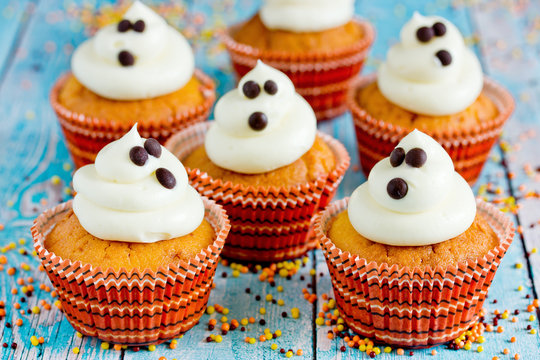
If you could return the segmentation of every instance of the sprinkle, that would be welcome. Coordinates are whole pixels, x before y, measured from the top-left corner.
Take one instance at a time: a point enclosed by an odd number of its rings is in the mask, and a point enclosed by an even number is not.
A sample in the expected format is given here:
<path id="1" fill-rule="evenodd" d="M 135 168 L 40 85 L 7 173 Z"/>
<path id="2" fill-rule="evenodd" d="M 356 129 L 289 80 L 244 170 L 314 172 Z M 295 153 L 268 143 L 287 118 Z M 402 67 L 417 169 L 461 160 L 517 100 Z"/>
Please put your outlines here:
<path id="1" fill-rule="evenodd" d="M 228 321 L 228 318 L 226 316 L 222 316 L 220 320 L 223 324 L 224 323 Z"/>
<path id="2" fill-rule="evenodd" d="M 19 327 L 23 325 L 23 320 L 21 319 L 17 319 L 15 323 L 15 325 L 19 326 Z"/>
<path id="3" fill-rule="evenodd" d="M 262 306 L 259 310 L 259 313 L 262 315 L 266 314 L 266 309 L 263 307 Z"/>
<path id="4" fill-rule="evenodd" d="M 279 292 L 283 292 L 283 286 L 279 285 L 278 287 L 277 285 L 277 291 Z"/>
<path id="5" fill-rule="evenodd" d="M 535 335 L 537 332 L 537 330 L 535 329 L 531 329 L 530 331 L 530 335 L 531 334 Z"/>
<path id="6" fill-rule="evenodd" d="M 287 351 L 285 355 L 288 359 L 289 358 L 293 356 L 293 352 L 291 351 Z"/>
<path id="7" fill-rule="evenodd" d="M 148 350 L 152 352 L 156 350 L 156 346 L 154 345 L 149 345 L 148 348 Z"/>
<path id="8" fill-rule="evenodd" d="M 216 335 L 214 341 L 217 343 L 221 343 L 223 339 L 221 335 Z"/>
<path id="9" fill-rule="evenodd" d="M 39 344 L 39 342 L 36 336 L 32 336 L 30 339 L 32 345 L 34 346 L 38 346 Z"/>
<path id="10" fill-rule="evenodd" d="M 33 306 L 35 307 L 32 307 L 31 311 L 33 312 L 31 313 L 38 314 L 39 314 L 41 310 L 40 309 L 38 306 Z"/>
<path id="11" fill-rule="evenodd" d="M 278 344 L 273 343 L 272 345 L 271 343 L 271 348 L 272 350 L 276 350 L 278 346 L 276 345 Z"/>
<path id="12" fill-rule="evenodd" d="M 74 347 L 72 350 L 73 353 L 75 354 L 79 354 L 80 350 L 78 347 Z"/>
<path id="13" fill-rule="evenodd" d="M 503 349 L 503 354 L 507 355 L 507 354 L 511 353 L 510 352 L 508 348 L 504 348 L 506 349 Z"/>
<path id="14" fill-rule="evenodd" d="M 530 315 L 528 319 L 530 321 L 535 321 L 536 320 L 536 316 L 534 315 Z"/>
<path id="15" fill-rule="evenodd" d="M 400 348 L 397 349 L 397 354 L 400 355 L 404 355 L 405 352 L 404 349 Z"/>
<path id="16" fill-rule="evenodd" d="M 502 326 L 498 326 L 497 331 L 499 333 L 505 332 L 504 331 L 504 327 Z"/>
<path id="17" fill-rule="evenodd" d="M 517 269 L 521 269 L 523 266 L 523 264 L 519 262 L 515 264 L 515 268 Z"/>
<path id="18" fill-rule="evenodd" d="M 207 314 L 211 315 L 212 314 L 215 312 L 215 308 L 212 306 L 208 306 L 206 310 Z"/>
<path id="19" fill-rule="evenodd" d="M 101 347 L 104 351 L 105 350 L 109 349 L 109 345 L 110 347 L 109 343 L 105 342 L 103 342 L 101 343 Z"/>

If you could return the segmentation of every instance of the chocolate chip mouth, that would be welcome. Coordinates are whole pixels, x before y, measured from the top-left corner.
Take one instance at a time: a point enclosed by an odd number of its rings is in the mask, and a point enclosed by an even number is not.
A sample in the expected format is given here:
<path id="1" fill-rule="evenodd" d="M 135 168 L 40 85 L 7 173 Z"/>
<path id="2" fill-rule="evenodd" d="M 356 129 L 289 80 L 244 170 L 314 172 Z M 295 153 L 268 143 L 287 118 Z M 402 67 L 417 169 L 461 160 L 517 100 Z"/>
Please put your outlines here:
<path id="1" fill-rule="evenodd" d="M 401 199 L 406 196 L 406 195 L 408 191 L 408 186 L 406 181 L 401 178 L 395 178 L 391 180 L 390 180 L 388 184 L 387 185 L 387 192 L 391 198 L 398 200 Z"/>
<path id="2" fill-rule="evenodd" d="M 261 131 L 266 128 L 266 127 L 268 123 L 268 119 L 266 115 L 264 113 L 260 112 L 254 112 L 249 116 L 248 123 L 250 127 L 251 128 L 256 131 Z"/>

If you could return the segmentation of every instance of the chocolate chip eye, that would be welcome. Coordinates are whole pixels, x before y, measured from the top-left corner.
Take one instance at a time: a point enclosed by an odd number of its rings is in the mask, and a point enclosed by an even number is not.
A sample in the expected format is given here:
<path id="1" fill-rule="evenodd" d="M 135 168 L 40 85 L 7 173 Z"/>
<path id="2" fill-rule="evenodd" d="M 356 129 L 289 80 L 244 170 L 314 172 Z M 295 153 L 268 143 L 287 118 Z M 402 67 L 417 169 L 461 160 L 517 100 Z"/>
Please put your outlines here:
<path id="1" fill-rule="evenodd" d="M 264 113 L 260 112 L 254 112 L 249 116 L 248 123 L 251 128 L 256 131 L 260 131 L 264 129 L 267 126 L 268 122 L 267 116 Z"/>
<path id="2" fill-rule="evenodd" d="M 443 36 L 446 32 L 446 27 L 443 23 L 439 22 L 436 22 L 432 27 L 433 31 L 435 36 L 439 37 Z"/>
<path id="3" fill-rule="evenodd" d="M 387 188 L 387 192 L 391 198 L 398 200 L 401 199 L 406 196 L 406 195 L 408 191 L 408 186 L 405 180 L 404 180 L 400 178 L 394 178 L 388 183 Z"/>
<path id="4" fill-rule="evenodd" d="M 418 40 L 421 42 L 428 42 L 432 39 L 434 35 L 434 31 L 432 28 L 424 26 L 425 27 L 420 27 L 417 31 L 416 35 Z"/>
<path id="5" fill-rule="evenodd" d="M 134 65 L 135 59 L 133 55 L 129 52 L 125 50 L 122 51 L 118 53 L 118 59 L 121 65 L 125 67 Z"/>
<path id="6" fill-rule="evenodd" d="M 130 158 L 133 163 L 138 166 L 144 166 L 148 159 L 148 154 L 146 150 L 142 147 L 140 146 L 136 146 L 130 149 L 129 156 Z"/>
<path id="7" fill-rule="evenodd" d="M 441 50 L 436 53 L 436 56 L 439 60 L 442 66 L 446 66 L 450 65 L 452 61 L 452 57 L 450 53 L 448 51 L 444 50 Z"/>
<path id="8" fill-rule="evenodd" d="M 419 148 L 413 148 L 407 152 L 405 159 L 405 162 L 409 165 L 413 167 L 419 168 L 421 167 L 426 163 L 427 159 L 427 155 L 425 151 L 423 149 Z"/>
<path id="9" fill-rule="evenodd" d="M 150 138 L 145 141 L 144 145 L 144 149 L 148 152 L 148 154 L 157 158 L 161 157 L 162 150 L 161 146 L 157 140 L 152 138 Z"/>
<path id="10" fill-rule="evenodd" d="M 160 184 L 164 187 L 168 189 L 172 189 L 174 188 L 176 184 L 176 180 L 173 174 L 168 170 L 164 168 L 158 168 L 156 171 L 156 177 Z"/>
<path id="11" fill-rule="evenodd" d="M 140 33 L 141 31 L 142 33 L 145 29 L 145 22 L 142 20 L 137 20 L 132 26 L 133 30 Z"/>
<path id="12" fill-rule="evenodd" d="M 403 148 L 399 147 L 398 147 L 394 149 L 390 155 L 390 162 L 392 166 L 392 167 L 396 167 L 402 164 L 405 158 L 405 152 Z"/>
<path id="13" fill-rule="evenodd" d="M 277 93 L 278 89 L 277 84 L 272 80 L 267 80 L 264 85 L 264 89 L 269 95 L 273 95 Z"/>
<path id="14" fill-rule="evenodd" d="M 126 19 L 124 19 L 120 21 L 117 26 L 117 31 L 120 32 L 126 32 L 131 29 L 132 26 L 130 21 Z"/>
<path id="15" fill-rule="evenodd" d="M 259 94 L 261 90 L 259 85 L 255 82 L 250 80 L 244 83 L 242 90 L 244 94 L 247 98 L 252 99 L 256 98 Z"/>

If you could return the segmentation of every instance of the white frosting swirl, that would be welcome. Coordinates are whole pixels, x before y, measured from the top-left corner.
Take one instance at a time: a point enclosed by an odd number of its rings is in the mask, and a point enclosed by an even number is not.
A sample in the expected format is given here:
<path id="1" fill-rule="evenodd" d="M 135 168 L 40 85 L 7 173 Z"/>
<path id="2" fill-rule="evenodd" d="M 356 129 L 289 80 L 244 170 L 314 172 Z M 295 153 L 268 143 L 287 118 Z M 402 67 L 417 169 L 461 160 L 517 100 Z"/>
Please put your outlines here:
<path id="1" fill-rule="evenodd" d="M 354 12 L 354 0 L 265 0 L 265 1 L 259 12 L 261 20 L 267 28 L 285 30 L 295 32 L 314 32 L 334 28 L 345 24 L 352 19 Z"/>
<path id="2" fill-rule="evenodd" d="M 410 21 L 405 24 L 400 33 L 401 42 L 391 47 L 387 54 L 386 62 L 381 65 L 378 72 L 378 86 L 383 95 L 390 101 L 407 110 L 421 114 L 436 116 L 454 114 L 464 110 L 474 102 L 480 94 L 483 87 L 483 76 L 481 66 L 475 54 L 467 48 L 460 32 L 452 23 L 442 17 L 434 16 L 424 17 L 416 12 Z M 425 26 L 430 28 L 438 21 L 446 26 L 446 33 L 442 36 L 435 36 L 428 42 L 419 41 L 416 34 L 418 29 Z M 451 56 L 451 64 L 444 66 L 436 55 L 441 49 L 449 52 Z"/>
<path id="3" fill-rule="evenodd" d="M 291 80 L 283 73 L 259 61 L 257 65 L 240 80 L 238 87 L 225 94 L 217 103 L 215 109 L 215 120 L 210 127 L 205 137 L 205 149 L 212 162 L 221 167 L 233 171 L 246 174 L 264 173 L 292 163 L 298 159 L 309 150 L 314 143 L 317 129 L 315 115 L 309 104 L 297 93 Z M 261 112 L 265 114 L 268 120 L 267 126 L 262 130 L 253 130 L 248 123 L 249 116 L 256 112 Z M 259 85 L 261 91 L 255 99 L 247 98 L 243 92 L 243 85 L 250 80 Z M 277 93 L 271 95 L 264 90 L 264 85 L 269 79 L 277 84 Z"/>
<path id="4" fill-rule="evenodd" d="M 417 246 L 433 244 L 448 240 L 466 231 L 474 221 L 476 210 L 475 198 L 471 189 L 465 180 L 455 171 L 451 158 L 435 140 L 418 130 L 414 130 L 400 141 L 399 146 L 407 152 L 414 148 L 420 148 L 426 153 L 427 159 L 422 167 L 414 167 L 404 162 L 396 167 L 391 166 L 389 157 L 378 162 L 371 171 L 367 182 L 358 187 L 351 196 L 348 208 L 348 213 L 351 223 L 358 233 L 373 241 L 393 246 Z M 402 178 L 407 184 L 408 190 L 405 196 L 397 200 L 389 196 L 387 185 L 393 178 Z"/>
<path id="5" fill-rule="evenodd" d="M 144 32 L 137 32 L 133 30 L 122 32 L 117 31 L 117 24 L 112 24 L 100 29 L 94 37 L 81 44 L 75 51 L 72 58 L 71 66 L 74 75 L 83 85 L 92 91 L 104 97 L 117 100 L 135 100 L 152 98 L 173 92 L 184 86 L 192 76 L 194 69 L 194 56 L 189 44 L 182 35 L 148 7 L 137 0 L 123 16 L 133 24 L 138 20 L 143 20 L 145 24 Z M 122 66 L 118 59 L 119 53 L 124 50 L 129 52 L 136 58 L 133 66 Z"/>
<path id="6" fill-rule="evenodd" d="M 107 145 L 98 153 L 95 163 L 81 168 L 75 173 L 73 180 L 74 189 L 77 193 L 73 202 L 73 210 L 84 229 L 100 239 L 118 241 L 149 243 L 173 238 L 189 234 L 200 225 L 204 217 L 204 207 L 201 197 L 188 183 L 187 174 L 182 164 L 176 157 L 163 147 L 160 158 L 149 155 L 146 163 L 142 166 L 135 165 L 130 158 L 130 150 L 136 146 L 144 146 L 145 139 L 140 137 L 135 126 L 120 139 Z M 157 168 L 165 168 L 173 174 L 177 184 L 171 190 L 162 186 L 155 176 Z"/>

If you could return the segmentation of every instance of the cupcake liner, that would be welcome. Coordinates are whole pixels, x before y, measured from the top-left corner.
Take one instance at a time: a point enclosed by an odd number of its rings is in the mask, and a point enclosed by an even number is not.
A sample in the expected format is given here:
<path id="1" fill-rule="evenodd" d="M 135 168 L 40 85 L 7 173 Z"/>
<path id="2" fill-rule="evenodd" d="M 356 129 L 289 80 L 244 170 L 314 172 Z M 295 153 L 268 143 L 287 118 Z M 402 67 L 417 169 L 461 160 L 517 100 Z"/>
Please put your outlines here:
<path id="1" fill-rule="evenodd" d="M 179 336 L 194 326 L 205 311 L 220 253 L 230 228 L 228 217 L 222 207 L 211 200 L 203 198 L 205 209 L 205 218 L 214 228 L 216 238 L 213 243 L 187 262 L 183 261 L 159 268 L 155 271 L 148 269 L 104 269 L 87 264 L 62 258 L 48 251 L 44 246 L 45 238 L 58 221 L 72 208 L 71 200 L 46 211 L 35 220 L 31 230 L 34 241 L 34 245 L 42 264 L 58 294 L 64 314 L 75 329 L 85 335 L 97 337 L 103 341 L 120 344 L 143 345 L 162 342 Z"/>
<path id="2" fill-rule="evenodd" d="M 332 118 L 345 112 L 347 108 L 347 95 L 353 80 L 360 72 L 375 36 L 374 28 L 367 22 L 355 19 L 354 22 L 363 29 L 364 36 L 358 42 L 351 46 L 331 51 L 314 51 L 303 53 L 293 53 L 285 51 L 274 51 L 264 50 L 236 42 L 231 35 L 236 29 L 240 28 L 243 24 L 234 25 L 222 35 L 222 39 L 229 52 L 235 72 L 240 77 L 244 75 L 254 67 L 259 59 L 271 66 L 283 72 L 292 80 L 298 93 L 302 95 L 310 104 L 314 110 L 318 120 L 324 120 Z"/>
<path id="3" fill-rule="evenodd" d="M 477 321 L 490 285 L 500 263 L 511 243 L 514 235 L 512 221 L 495 207 L 477 199 L 477 210 L 488 222 L 500 239 L 500 244 L 483 257 L 447 267 L 405 268 L 385 263 L 379 264 L 341 250 L 335 246 L 326 235 L 334 217 L 347 208 L 348 197 L 330 205 L 316 216 L 315 233 L 321 244 L 329 268 L 336 301 L 341 315 L 349 327 L 361 334 L 381 342 L 398 346 L 413 347 L 423 347 L 441 344 L 456 338 Z"/>
<path id="4" fill-rule="evenodd" d="M 242 185 L 215 179 L 198 169 L 187 169 L 190 184 L 203 195 L 212 199 L 224 207 L 231 221 L 231 230 L 227 239 L 222 255 L 230 258 L 249 261 L 272 262 L 299 257 L 317 245 L 316 238 L 308 236 L 313 214 L 330 200 L 349 166 L 350 158 L 342 144 L 326 134 L 319 132 L 318 134 L 331 148 L 336 158 L 336 168 L 329 173 L 311 182 L 291 187 L 247 187 Z M 207 122 L 194 125 L 171 137 L 165 145 L 172 153 L 182 160 L 204 142 L 205 134 L 211 123 Z"/>
<path id="5" fill-rule="evenodd" d="M 509 92 L 489 78 L 484 77 L 484 92 L 494 103 L 499 111 L 498 116 L 490 121 L 486 121 L 470 130 L 463 130 L 457 129 L 450 132 L 437 131 L 433 132 L 426 131 L 426 133 L 440 143 L 452 158 L 456 171 L 462 175 L 472 186 L 477 180 L 493 146 L 501 134 L 503 126 L 513 112 L 515 104 L 513 99 Z M 359 106 L 356 100 L 356 91 L 377 80 L 375 74 L 362 78 L 349 100 L 349 106 L 351 110 L 354 122 L 361 165 L 366 177 L 376 163 L 389 155 L 403 137 L 415 128 L 403 128 L 387 122 L 383 119 L 375 119 L 365 110 Z"/>
<path id="6" fill-rule="evenodd" d="M 206 120 L 209 115 L 215 99 L 215 83 L 199 69 L 195 69 L 194 75 L 201 83 L 201 91 L 204 97 L 204 103 L 165 119 L 134 119 L 129 122 L 119 122 L 87 116 L 85 114 L 73 112 L 59 103 L 59 93 L 70 74 L 64 74 L 53 87 L 50 94 L 50 101 L 53 108 L 56 113 L 65 136 L 68 149 L 77 168 L 87 164 L 93 163 L 98 152 L 107 144 L 122 137 L 138 121 L 138 132 L 144 137 L 154 137 L 162 144 L 174 133 L 192 124 Z"/>

